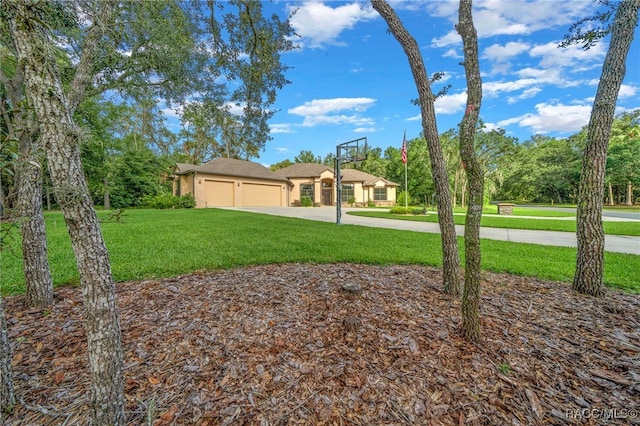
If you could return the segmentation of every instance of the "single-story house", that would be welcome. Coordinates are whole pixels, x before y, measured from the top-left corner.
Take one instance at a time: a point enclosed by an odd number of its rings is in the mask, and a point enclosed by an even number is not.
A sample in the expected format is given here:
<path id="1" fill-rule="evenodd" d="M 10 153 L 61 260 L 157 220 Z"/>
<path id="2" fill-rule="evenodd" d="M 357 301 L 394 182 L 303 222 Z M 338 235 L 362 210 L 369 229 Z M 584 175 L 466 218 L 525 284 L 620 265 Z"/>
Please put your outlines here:
<path id="1" fill-rule="evenodd" d="M 174 178 L 173 191 L 174 195 L 192 194 L 196 202 L 196 208 L 217 207 L 288 206 L 290 182 L 284 177 L 257 163 L 241 160 L 226 158 L 218 158 L 198 166 L 184 163 L 177 163 L 174 170 Z"/>
<path id="2" fill-rule="evenodd" d="M 335 178 L 334 169 L 326 165 L 314 163 L 298 163 L 276 171 L 280 175 L 288 178 L 292 185 L 290 192 L 290 198 L 295 206 L 303 197 L 310 197 L 315 205 L 335 205 L 337 194 L 335 187 Z M 347 204 L 352 197 L 357 205 L 366 205 L 371 201 L 380 206 L 388 206 L 395 205 L 396 199 L 396 189 L 400 185 L 355 169 L 343 169 L 341 177 L 341 194 L 342 204 Z"/>
<path id="3" fill-rule="evenodd" d="M 224 158 L 218 158 L 200 165 L 177 163 L 174 170 L 174 180 L 173 191 L 174 195 L 192 194 L 196 201 L 196 208 L 218 207 L 299 206 L 303 197 L 309 197 L 315 205 L 335 205 L 336 196 L 334 169 L 325 165 L 313 163 L 299 163 L 274 172 L 260 164 L 248 161 Z M 341 193 L 342 203 L 346 205 L 350 199 L 355 200 L 356 205 L 367 205 L 371 200 L 377 205 L 395 205 L 397 184 L 355 169 L 343 169 L 341 177 L 342 189 Z"/>

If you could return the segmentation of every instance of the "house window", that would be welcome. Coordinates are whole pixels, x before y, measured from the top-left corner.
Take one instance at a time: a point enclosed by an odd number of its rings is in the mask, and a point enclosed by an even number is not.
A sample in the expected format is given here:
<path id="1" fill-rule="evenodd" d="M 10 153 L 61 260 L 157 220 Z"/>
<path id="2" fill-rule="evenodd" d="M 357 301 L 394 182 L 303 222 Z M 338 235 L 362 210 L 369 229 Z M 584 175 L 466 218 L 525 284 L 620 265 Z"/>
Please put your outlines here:
<path id="1" fill-rule="evenodd" d="M 175 186 L 176 188 L 175 195 L 177 196 L 181 196 L 181 190 L 180 179 L 179 177 L 175 180 L 176 184 Z"/>
<path id="2" fill-rule="evenodd" d="M 346 203 L 347 203 L 350 198 L 354 197 L 354 185 L 352 184 L 343 184 L 341 190 L 341 202 Z"/>
<path id="3" fill-rule="evenodd" d="M 387 199 L 387 191 L 386 187 L 380 188 L 375 187 L 377 188 L 374 188 L 374 200 L 377 201 L 386 201 Z"/>
<path id="4" fill-rule="evenodd" d="M 308 197 L 312 200 L 314 200 L 314 185 L 312 184 L 301 184 L 300 187 L 300 197 Z"/>

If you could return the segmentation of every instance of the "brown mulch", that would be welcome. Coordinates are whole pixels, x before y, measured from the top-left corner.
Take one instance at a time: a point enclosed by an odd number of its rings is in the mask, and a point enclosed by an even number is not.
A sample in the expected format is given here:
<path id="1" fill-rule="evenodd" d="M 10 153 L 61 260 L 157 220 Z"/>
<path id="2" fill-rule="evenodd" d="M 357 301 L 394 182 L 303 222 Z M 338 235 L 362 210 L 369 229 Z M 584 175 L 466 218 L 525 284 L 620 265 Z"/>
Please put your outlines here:
<path id="1" fill-rule="evenodd" d="M 565 284 L 499 274 L 484 274 L 482 312 L 483 343 L 470 345 L 457 333 L 461 322 L 460 301 L 440 291 L 441 270 L 418 266 L 392 266 L 287 264 L 250 267 L 233 270 L 191 274 L 175 278 L 118 284 L 117 292 L 125 355 L 126 414 L 129 424 L 179 425 L 402 424 L 457 425 L 640 424 L 637 411 L 640 400 L 640 297 L 610 290 L 603 300 L 577 295 Z M 56 290 L 56 305 L 47 311 L 26 308 L 24 297 L 6 298 L 16 391 L 24 401 L 7 421 L 14 425 L 86 425 L 89 386 L 80 289 L 67 287 Z"/>

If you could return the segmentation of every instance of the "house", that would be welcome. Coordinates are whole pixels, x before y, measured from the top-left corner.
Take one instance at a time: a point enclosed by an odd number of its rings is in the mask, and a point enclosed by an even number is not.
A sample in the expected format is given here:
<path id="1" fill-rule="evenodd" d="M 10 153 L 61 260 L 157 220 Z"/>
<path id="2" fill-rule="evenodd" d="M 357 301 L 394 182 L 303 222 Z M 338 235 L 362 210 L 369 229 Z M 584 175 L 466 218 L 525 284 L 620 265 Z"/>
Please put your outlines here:
<path id="1" fill-rule="evenodd" d="M 248 161 L 224 158 L 218 158 L 198 166 L 181 163 L 177 163 L 174 170 L 174 180 L 173 191 L 174 195 L 192 194 L 196 201 L 196 208 L 217 207 L 299 206 L 303 197 L 309 197 L 315 205 L 335 205 L 336 195 L 334 169 L 325 165 L 313 163 L 299 163 L 274 172 L 260 164 Z M 343 169 L 341 177 L 342 189 L 341 193 L 342 203 L 347 204 L 351 199 L 357 205 L 367 205 L 370 201 L 382 206 L 395 205 L 397 184 L 355 169 Z"/>
<path id="2" fill-rule="evenodd" d="M 217 158 L 213 160 L 198 166 L 189 164 L 177 163 L 174 170 L 174 180 L 173 191 L 174 195 L 192 194 L 196 202 L 196 208 L 216 207 L 289 206 L 289 192 L 290 182 L 284 177 L 257 163 L 241 160 L 226 158 Z"/>
<path id="3" fill-rule="evenodd" d="M 280 175 L 288 178 L 292 185 L 290 192 L 290 199 L 294 205 L 304 197 L 309 197 L 315 205 L 335 205 L 336 196 L 334 169 L 326 165 L 314 163 L 299 163 L 276 171 Z M 366 206 L 370 201 L 379 206 L 388 206 L 395 205 L 398 184 L 389 181 L 383 178 L 374 176 L 355 169 L 343 169 L 341 177 L 341 198 L 343 204 L 348 204 L 349 200 L 353 199 L 356 205 Z"/>

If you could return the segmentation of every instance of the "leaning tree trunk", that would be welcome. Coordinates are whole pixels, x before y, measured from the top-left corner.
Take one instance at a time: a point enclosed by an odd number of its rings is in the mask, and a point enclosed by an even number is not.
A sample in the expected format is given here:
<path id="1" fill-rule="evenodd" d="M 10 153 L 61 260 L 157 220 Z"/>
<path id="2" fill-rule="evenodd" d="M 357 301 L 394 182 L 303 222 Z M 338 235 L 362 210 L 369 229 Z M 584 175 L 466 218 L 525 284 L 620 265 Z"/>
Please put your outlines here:
<path id="1" fill-rule="evenodd" d="M 602 210 L 606 164 L 606 158 L 618 93 L 626 72 L 626 60 L 638 19 L 638 10 L 640 6 L 640 0 L 623 0 L 618 7 L 612 27 L 610 46 L 605 59 L 588 126 L 587 139 L 583 159 L 579 185 L 577 212 L 577 250 L 576 271 L 573 282 L 573 290 L 593 296 L 602 296 L 604 292 L 603 274 L 604 270 L 604 230 L 602 220 Z"/>
<path id="2" fill-rule="evenodd" d="M 98 425 L 124 425 L 124 410 L 121 336 L 115 299 L 115 288 L 110 266 L 108 253 L 102 235 L 98 219 L 86 183 L 80 159 L 81 132 L 74 122 L 70 113 L 72 109 L 65 96 L 49 39 L 38 12 L 39 2 L 21 0 L 11 1 L 5 0 L 16 13 L 10 25 L 19 59 L 24 63 L 27 94 L 31 98 L 40 126 L 42 139 L 46 149 L 50 175 L 58 201 L 62 209 L 70 236 L 81 281 L 85 313 L 91 381 L 91 423 Z"/>
<path id="3" fill-rule="evenodd" d="M 23 70 L 19 65 L 10 80 L 3 76 L 4 89 L 13 108 L 13 120 L 3 108 L 3 114 L 6 126 L 11 136 L 19 141 L 19 156 L 16 162 L 16 168 L 15 185 L 17 189 L 16 210 L 15 217 L 19 218 L 22 241 L 23 265 L 26 293 L 28 302 L 34 306 L 50 306 L 53 302 L 53 285 L 47 255 L 46 231 L 42 206 L 42 179 L 43 175 L 41 165 L 44 155 L 41 141 L 36 137 L 38 128 L 32 109 L 29 105 L 24 93 L 24 77 Z"/>
<path id="4" fill-rule="evenodd" d="M 434 104 L 435 100 L 418 44 L 404 26 L 394 11 L 385 0 L 371 0 L 372 6 L 386 20 L 390 31 L 401 45 L 408 59 L 418 92 L 421 111 L 423 131 L 427 142 L 431 164 L 432 174 L 435 186 L 437 199 L 439 224 L 441 233 L 443 256 L 443 277 L 444 291 L 449 294 L 460 295 L 460 261 L 448 177 L 437 128 Z"/>
<path id="5" fill-rule="evenodd" d="M 469 190 L 468 205 L 465 224 L 465 274 L 462 301 L 462 334 L 471 341 L 476 342 L 480 340 L 481 336 L 479 320 L 479 309 L 481 294 L 481 268 L 480 225 L 482 213 L 484 190 L 484 173 L 476 155 L 474 142 L 482 95 L 482 85 L 479 66 L 477 34 L 472 17 L 472 0 L 460 0 L 459 11 L 459 22 L 456 28 L 463 40 L 464 52 L 464 62 L 467 84 L 467 106 L 460 127 L 460 154 L 465 168 Z"/>
<path id="6" fill-rule="evenodd" d="M 11 366 L 11 351 L 8 339 L 7 326 L 3 307 L 2 296 L 0 292 L 0 424 L 3 424 L 3 418 L 5 414 L 11 412 L 16 402 L 13 384 Z"/>
<path id="7" fill-rule="evenodd" d="M 53 304 L 53 285 L 47 255 L 47 247 L 45 223 L 42 206 L 42 175 L 41 158 L 43 154 L 40 138 L 34 138 L 34 132 L 28 130 L 36 125 L 24 119 L 20 119 L 20 123 L 16 123 L 16 127 L 23 127 L 22 134 L 20 138 L 20 157 L 17 164 L 16 182 L 17 190 L 17 214 L 19 218 L 22 242 L 23 267 L 27 300 L 30 305 L 45 307 Z"/>

